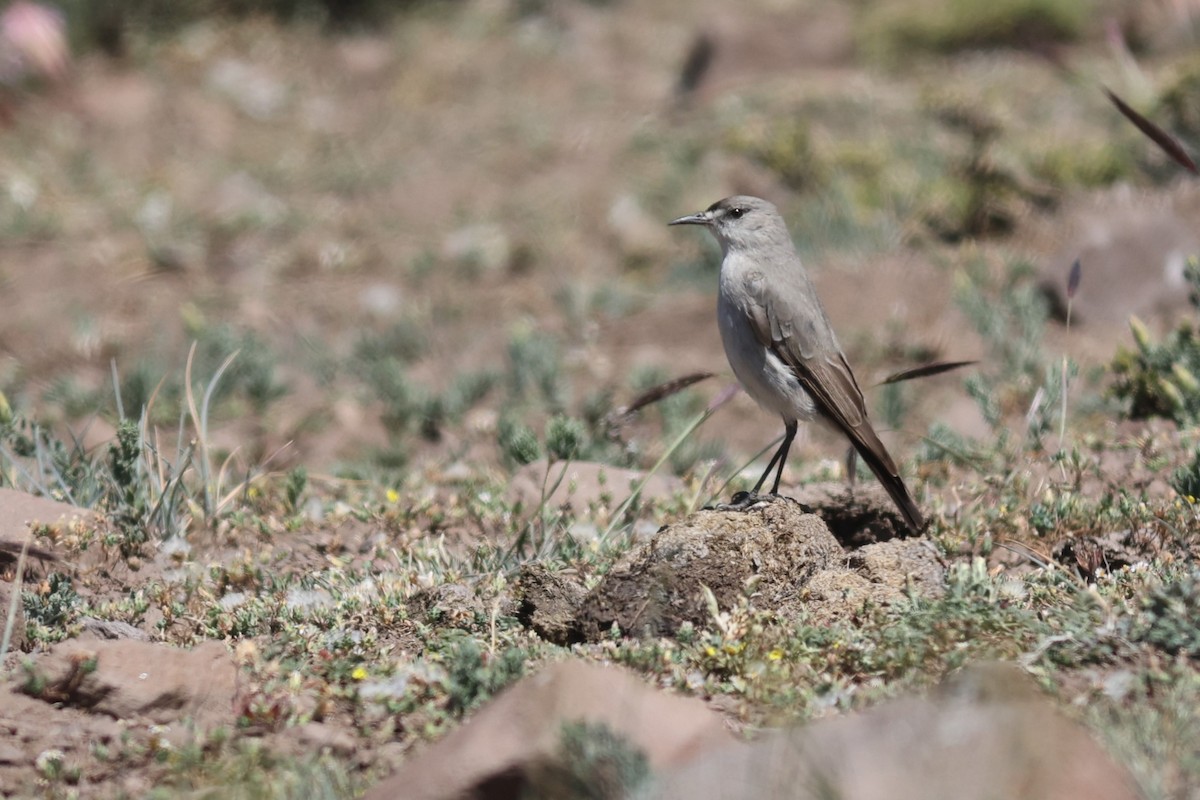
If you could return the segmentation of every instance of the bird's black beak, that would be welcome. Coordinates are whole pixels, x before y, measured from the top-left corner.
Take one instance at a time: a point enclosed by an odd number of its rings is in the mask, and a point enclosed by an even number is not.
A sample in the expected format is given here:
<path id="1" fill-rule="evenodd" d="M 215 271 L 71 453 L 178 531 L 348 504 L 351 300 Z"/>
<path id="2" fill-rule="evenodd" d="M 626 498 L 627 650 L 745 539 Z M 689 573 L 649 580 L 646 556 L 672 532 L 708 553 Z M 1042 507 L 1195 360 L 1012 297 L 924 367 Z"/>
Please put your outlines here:
<path id="1" fill-rule="evenodd" d="M 711 224 L 712 220 L 708 212 L 700 212 L 694 214 L 688 215 L 675 219 L 668 223 L 669 226 L 680 225 L 702 225 L 707 226 Z"/>

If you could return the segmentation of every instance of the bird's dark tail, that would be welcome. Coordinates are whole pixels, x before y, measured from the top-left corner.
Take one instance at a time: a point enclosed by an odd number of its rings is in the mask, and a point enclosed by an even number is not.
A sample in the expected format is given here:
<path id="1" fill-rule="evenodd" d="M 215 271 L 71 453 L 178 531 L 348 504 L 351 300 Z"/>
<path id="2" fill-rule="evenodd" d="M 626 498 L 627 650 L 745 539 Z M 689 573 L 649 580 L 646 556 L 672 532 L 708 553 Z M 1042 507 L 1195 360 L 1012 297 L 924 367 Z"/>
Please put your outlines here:
<path id="1" fill-rule="evenodd" d="M 923 516 L 912 497 L 903 479 L 899 476 L 897 467 L 873 429 L 867 423 L 855 428 L 851 440 L 857 451 L 883 486 L 913 531 L 920 532 L 926 524 Z"/>

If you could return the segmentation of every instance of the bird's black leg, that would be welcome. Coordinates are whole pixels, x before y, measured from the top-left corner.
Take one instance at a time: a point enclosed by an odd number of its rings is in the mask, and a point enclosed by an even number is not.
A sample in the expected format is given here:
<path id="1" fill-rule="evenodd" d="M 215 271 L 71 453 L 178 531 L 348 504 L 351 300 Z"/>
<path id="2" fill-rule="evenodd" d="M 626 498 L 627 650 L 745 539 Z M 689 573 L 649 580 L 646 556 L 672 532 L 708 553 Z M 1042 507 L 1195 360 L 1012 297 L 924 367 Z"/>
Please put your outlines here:
<path id="1" fill-rule="evenodd" d="M 759 493 L 774 468 L 776 475 L 770 495 L 777 496 L 783 468 L 786 462 L 787 455 L 798 429 L 798 423 L 795 421 L 785 422 L 785 435 L 780 447 L 776 451 L 754 488 L 749 492 L 738 492 L 731 499 L 730 504 L 719 506 L 724 510 L 745 510 L 755 503 L 760 499 Z"/>
<path id="2" fill-rule="evenodd" d="M 778 464 L 774 483 L 771 491 L 771 495 L 778 495 L 782 472 L 786 462 L 787 456 L 798 429 L 798 424 L 795 420 L 785 423 L 785 436 L 780 448 L 778 455 Z"/>

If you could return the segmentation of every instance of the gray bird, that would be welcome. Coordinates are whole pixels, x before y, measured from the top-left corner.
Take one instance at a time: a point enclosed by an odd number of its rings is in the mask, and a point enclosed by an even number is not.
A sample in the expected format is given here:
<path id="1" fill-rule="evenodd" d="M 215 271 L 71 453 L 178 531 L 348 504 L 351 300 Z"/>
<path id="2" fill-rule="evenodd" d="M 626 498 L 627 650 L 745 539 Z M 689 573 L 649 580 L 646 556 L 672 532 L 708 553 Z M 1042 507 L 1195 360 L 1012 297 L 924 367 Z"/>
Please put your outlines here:
<path id="1" fill-rule="evenodd" d="M 715 236 L 722 249 L 717 312 L 720 332 L 730 366 L 749 395 L 764 409 L 778 414 L 785 423 L 785 437 L 752 492 L 733 503 L 744 508 L 754 501 L 770 473 L 777 468 L 771 494 L 777 496 L 783 468 L 800 421 L 819 420 L 845 435 L 885 488 L 912 529 L 921 530 L 925 523 L 895 464 L 869 422 L 864 399 L 781 216 L 773 204 L 752 196 L 734 196 L 716 202 L 705 211 L 673 220 L 670 225 L 703 225 Z"/>

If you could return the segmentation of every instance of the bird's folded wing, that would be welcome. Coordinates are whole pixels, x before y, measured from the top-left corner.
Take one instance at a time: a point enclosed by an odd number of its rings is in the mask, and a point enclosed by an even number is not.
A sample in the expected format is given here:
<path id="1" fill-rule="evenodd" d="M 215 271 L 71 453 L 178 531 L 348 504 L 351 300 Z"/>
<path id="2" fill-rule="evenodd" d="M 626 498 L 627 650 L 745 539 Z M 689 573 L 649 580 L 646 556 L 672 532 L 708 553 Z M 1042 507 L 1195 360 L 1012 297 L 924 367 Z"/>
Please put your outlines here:
<path id="1" fill-rule="evenodd" d="M 763 280 L 752 278 L 748 283 L 749 313 L 756 338 L 794 372 L 802 387 L 814 400 L 827 417 L 856 444 L 877 451 L 889 472 L 896 474 L 895 464 L 881 445 L 867 418 L 864 398 L 821 308 L 813 301 L 798 297 L 788 304 Z"/>

